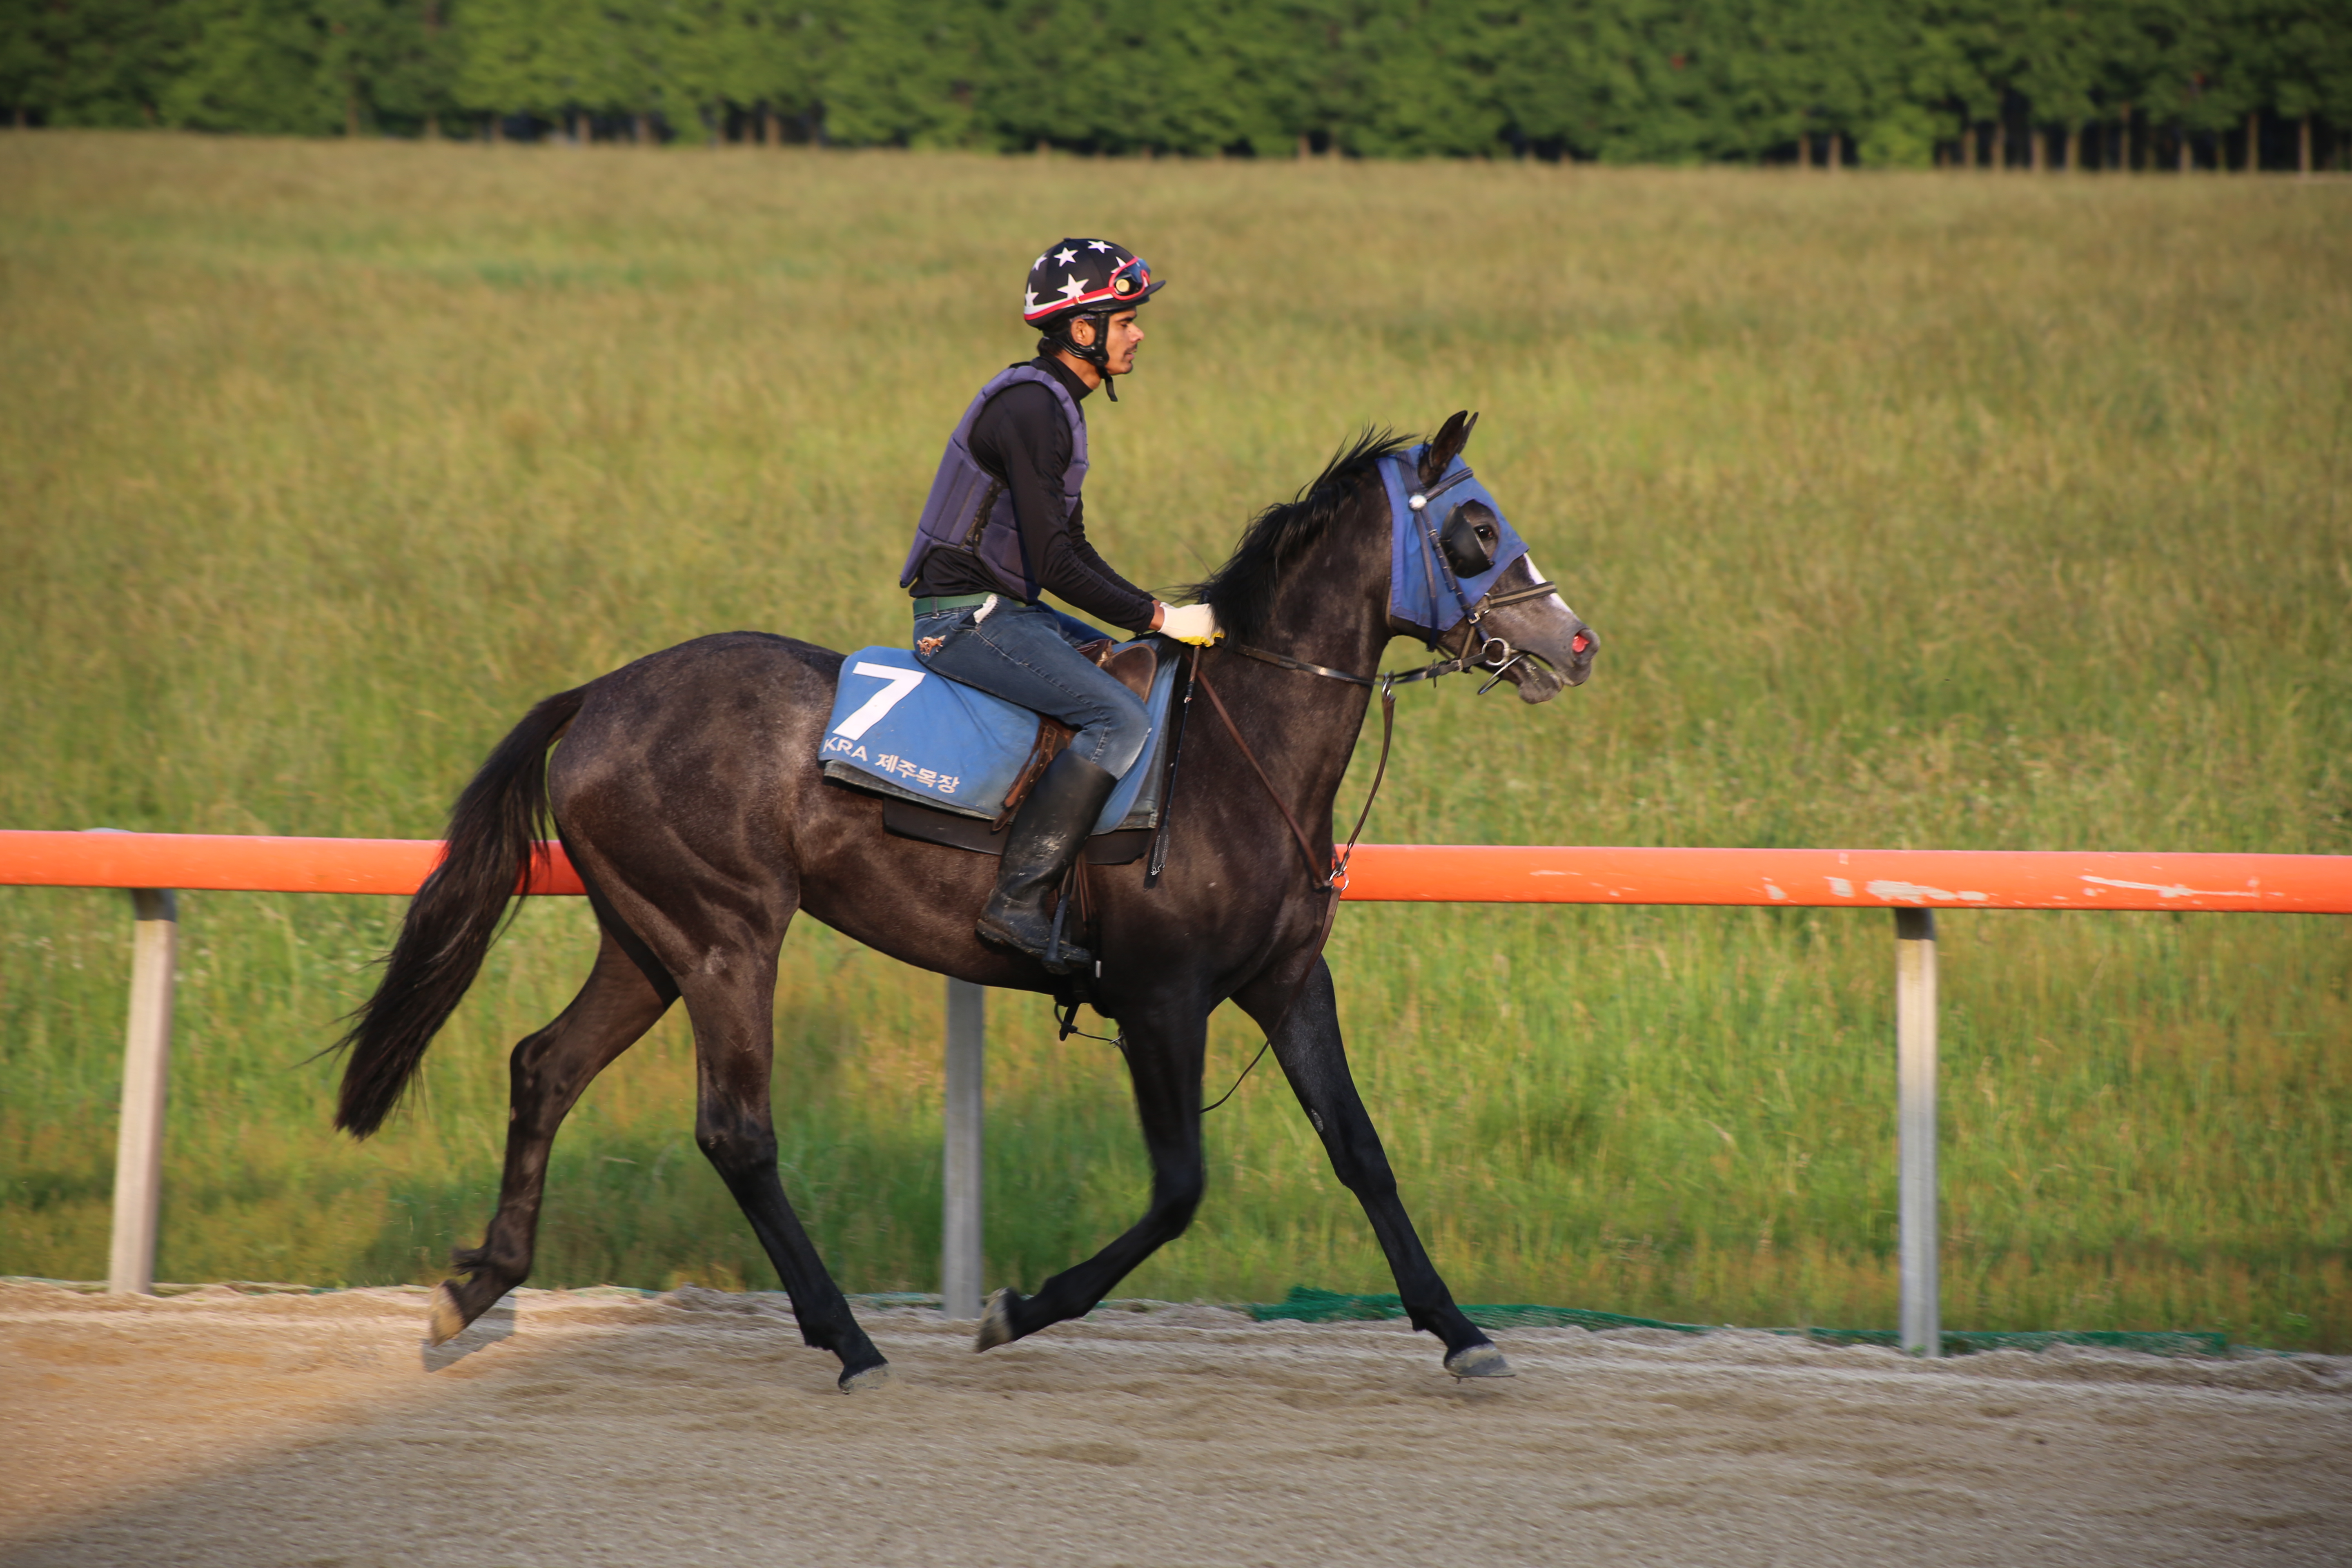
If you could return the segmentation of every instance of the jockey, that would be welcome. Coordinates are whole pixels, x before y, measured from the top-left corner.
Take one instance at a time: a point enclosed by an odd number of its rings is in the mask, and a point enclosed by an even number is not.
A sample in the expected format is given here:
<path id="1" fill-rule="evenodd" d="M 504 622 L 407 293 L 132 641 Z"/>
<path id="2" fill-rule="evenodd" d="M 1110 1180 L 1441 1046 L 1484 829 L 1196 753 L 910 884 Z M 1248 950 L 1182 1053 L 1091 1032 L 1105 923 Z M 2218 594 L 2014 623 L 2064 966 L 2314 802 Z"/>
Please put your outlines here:
<path id="1" fill-rule="evenodd" d="M 1044 960 L 1053 937 L 1045 900 L 1068 872 L 1118 780 L 1137 763 L 1150 731 L 1143 704 L 1120 682 L 1076 650 L 1101 634 L 1041 602 L 1045 591 L 1114 626 L 1205 644 L 1218 634 L 1207 605 L 1165 605 L 1111 570 L 1087 540 L 1080 491 L 1088 466 L 1083 399 L 1131 369 L 1143 335 L 1136 309 L 1161 288 L 1141 258 L 1108 241 L 1069 237 L 1050 247 L 1029 270 L 1023 319 L 1041 331 L 1036 356 L 997 374 L 979 392 L 950 435 L 901 577 L 914 599 L 913 652 L 927 669 L 1058 720 L 1077 731 L 1025 796 L 1009 827 L 996 888 L 975 925 L 982 941 Z M 1055 973 L 1091 970 L 1093 955 L 1064 939 Z"/>

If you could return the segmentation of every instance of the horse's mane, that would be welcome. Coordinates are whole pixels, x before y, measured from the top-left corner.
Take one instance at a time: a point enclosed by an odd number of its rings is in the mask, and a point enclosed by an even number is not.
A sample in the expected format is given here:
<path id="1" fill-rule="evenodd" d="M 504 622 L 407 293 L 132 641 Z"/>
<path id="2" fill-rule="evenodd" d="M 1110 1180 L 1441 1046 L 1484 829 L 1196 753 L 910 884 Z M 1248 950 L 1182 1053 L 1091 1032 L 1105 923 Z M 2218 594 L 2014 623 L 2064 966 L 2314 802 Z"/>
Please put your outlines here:
<path id="1" fill-rule="evenodd" d="M 1415 444 L 1418 438 L 1369 426 L 1333 456 L 1320 474 L 1291 500 L 1268 506 L 1251 521 L 1230 558 L 1209 577 L 1184 591 L 1185 598 L 1211 605 L 1222 627 L 1237 641 L 1255 641 L 1261 637 L 1273 612 L 1276 586 L 1285 571 L 1328 531 L 1360 480 L 1381 460 Z"/>

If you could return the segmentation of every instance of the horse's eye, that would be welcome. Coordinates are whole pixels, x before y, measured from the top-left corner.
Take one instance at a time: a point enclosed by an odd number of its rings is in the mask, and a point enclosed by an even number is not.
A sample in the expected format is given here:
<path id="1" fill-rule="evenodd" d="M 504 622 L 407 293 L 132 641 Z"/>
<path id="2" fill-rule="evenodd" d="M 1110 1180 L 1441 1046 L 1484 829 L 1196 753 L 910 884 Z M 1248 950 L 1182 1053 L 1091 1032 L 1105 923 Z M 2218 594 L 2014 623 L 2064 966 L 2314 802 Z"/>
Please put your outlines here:
<path id="1" fill-rule="evenodd" d="M 1457 576 L 1480 575 L 1493 567 L 1496 542 L 1499 540 L 1499 521 L 1486 504 L 1473 500 L 1461 505 L 1440 535 L 1447 559 Z"/>

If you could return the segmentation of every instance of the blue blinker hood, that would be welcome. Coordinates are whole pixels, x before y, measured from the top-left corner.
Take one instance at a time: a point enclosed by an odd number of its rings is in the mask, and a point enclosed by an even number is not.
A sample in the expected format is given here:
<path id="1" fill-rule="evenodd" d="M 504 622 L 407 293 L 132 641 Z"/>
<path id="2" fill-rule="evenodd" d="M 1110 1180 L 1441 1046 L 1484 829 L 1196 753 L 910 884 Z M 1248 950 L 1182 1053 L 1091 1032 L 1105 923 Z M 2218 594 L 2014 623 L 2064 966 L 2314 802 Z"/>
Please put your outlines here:
<path id="1" fill-rule="evenodd" d="M 1391 579 L 1390 607 L 1392 616 L 1433 638 L 1459 625 L 1509 566 L 1528 552 L 1488 490 L 1474 478 L 1458 454 L 1430 490 L 1438 490 L 1419 511 L 1411 507 L 1412 498 L 1427 493 L 1419 482 L 1419 466 L 1425 444 L 1382 460 L 1380 467 L 1391 514 Z M 1456 579 L 1439 542 L 1447 523 L 1463 502 L 1479 500 L 1495 513 L 1500 533 L 1490 569 L 1474 577 Z"/>

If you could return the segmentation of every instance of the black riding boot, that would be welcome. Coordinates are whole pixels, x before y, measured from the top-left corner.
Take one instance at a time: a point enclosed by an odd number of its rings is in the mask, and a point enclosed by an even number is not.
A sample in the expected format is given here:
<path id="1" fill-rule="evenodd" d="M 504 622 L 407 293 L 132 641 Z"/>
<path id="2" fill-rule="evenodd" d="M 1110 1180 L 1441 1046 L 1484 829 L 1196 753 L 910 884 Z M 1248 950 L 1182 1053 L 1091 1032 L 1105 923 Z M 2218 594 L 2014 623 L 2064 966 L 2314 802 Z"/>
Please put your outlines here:
<path id="1" fill-rule="evenodd" d="M 1066 749 L 1054 759 L 1015 813 L 1001 858 L 998 884 L 975 925 L 982 940 L 1044 960 L 1052 939 L 1053 921 L 1045 905 L 1048 895 L 1063 881 L 1118 782 L 1117 776 Z M 1066 923 L 1057 963 L 1046 965 L 1052 973 L 1072 973 L 1091 970 L 1094 955 L 1071 941 L 1075 933 Z"/>

